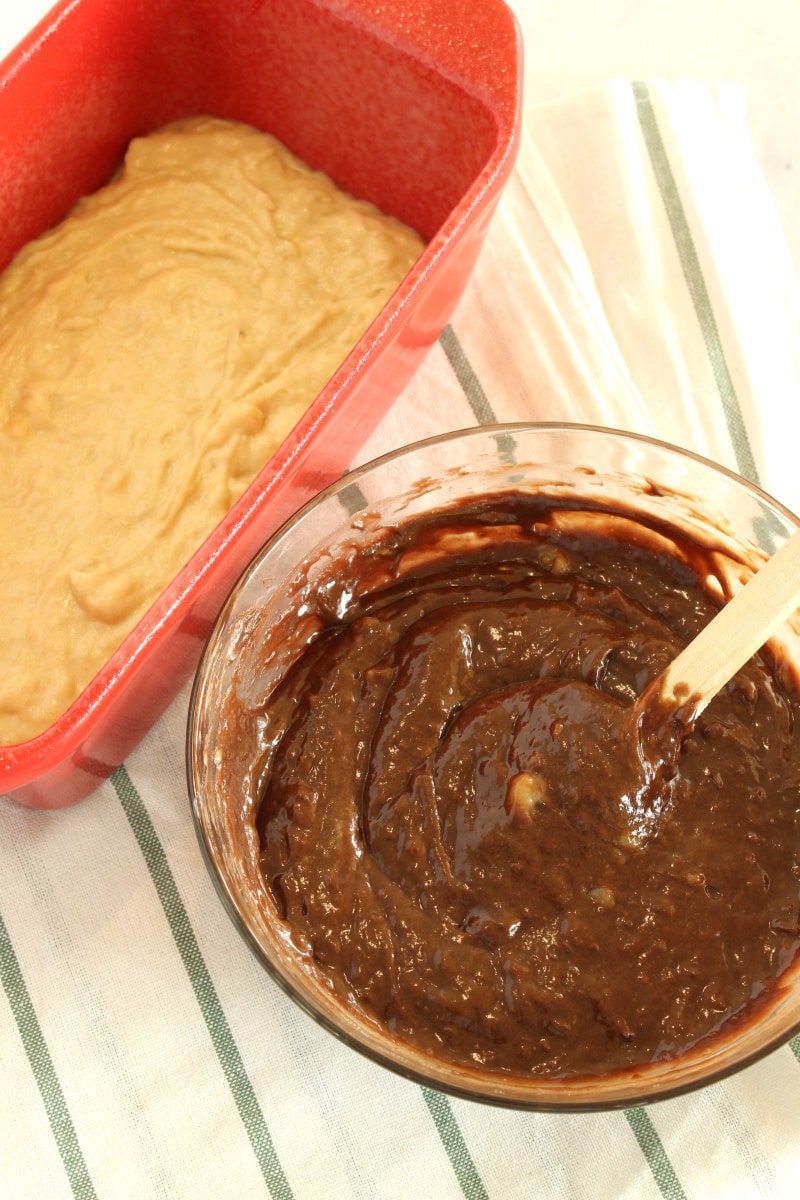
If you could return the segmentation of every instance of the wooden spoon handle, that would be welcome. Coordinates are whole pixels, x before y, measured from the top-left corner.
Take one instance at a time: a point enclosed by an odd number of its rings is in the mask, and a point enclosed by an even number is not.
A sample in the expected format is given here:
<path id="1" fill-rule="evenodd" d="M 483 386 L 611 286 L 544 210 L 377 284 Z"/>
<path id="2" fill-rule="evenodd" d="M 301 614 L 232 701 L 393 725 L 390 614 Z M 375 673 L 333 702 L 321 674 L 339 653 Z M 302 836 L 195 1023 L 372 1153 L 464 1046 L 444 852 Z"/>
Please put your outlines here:
<path id="1" fill-rule="evenodd" d="M 800 530 L 797 530 L 673 661 L 640 697 L 658 695 L 662 703 L 668 706 L 690 703 L 696 717 L 716 694 L 800 606 Z"/>

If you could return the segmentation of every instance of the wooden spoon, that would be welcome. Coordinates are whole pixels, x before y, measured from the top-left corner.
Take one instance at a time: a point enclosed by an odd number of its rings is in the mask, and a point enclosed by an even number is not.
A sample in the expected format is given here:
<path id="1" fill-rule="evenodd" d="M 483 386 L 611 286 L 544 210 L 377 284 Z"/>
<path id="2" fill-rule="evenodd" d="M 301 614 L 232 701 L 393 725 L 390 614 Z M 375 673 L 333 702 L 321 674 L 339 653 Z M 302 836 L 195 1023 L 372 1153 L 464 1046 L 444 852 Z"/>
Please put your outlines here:
<path id="1" fill-rule="evenodd" d="M 696 718 L 716 694 L 800 606 L 800 531 L 798 529 L 648 687 L 643 690 L 634 707 L 640 713 L 656 703 L 663 714 L 686 706 L 688 719 Z"/>

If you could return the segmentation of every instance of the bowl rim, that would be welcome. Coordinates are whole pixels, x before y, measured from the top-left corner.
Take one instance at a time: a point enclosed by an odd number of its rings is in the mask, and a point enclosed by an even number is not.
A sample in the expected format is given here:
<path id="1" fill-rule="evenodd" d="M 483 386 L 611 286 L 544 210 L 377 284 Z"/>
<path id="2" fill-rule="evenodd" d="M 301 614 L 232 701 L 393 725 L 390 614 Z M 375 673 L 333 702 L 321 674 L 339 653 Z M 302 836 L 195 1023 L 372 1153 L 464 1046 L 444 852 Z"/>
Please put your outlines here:
<path id="1" fill-rule="evenodd" d="M 361 1041 L 298 992 L 249 927 L 215 865 L 194 783 L 195 731 L 201 689 L 221 630 L 238 594 L 276 544 L 317 505 L 349 488 L 374 470 L 397 459 L 447 443 L 525 433 L 582 434 L 647 445 L 696 463 L 730 480 L 780 515 L 788 524 L 800 529 L 800 518 L 761 487 L 709 457 L 653 436 L 589 423 L 533 421 L 515 421 L 463 427 L 407 443 L 356 466 L 308 500 L 270 535 L 240 574 L 221 607 L 205 645 L 192 682 L 186 721 L 185 762 L 189 803 L 199 847 L 213 885 L 236 929 L 274 982 L 308 1016 L 347 1047 L 406 1080 L 458 1098 L 511 1110 L 556 1113 L 589 1113 L 633 1108 L 683 1096 L 733 1076 L 770 1055 L 800 1034 L 800 1015 L 788 1030 L 776 1034 L 735 1061 L 709 1070 L 696 1078 L 648 1091 L 647 1080 L 617 1096 L 598 1100 L 582 1094 L 570 1101 L 563 1098 L 563 1087 L 589 1088 L 610 1079 L 634 1081 L 656 1063 L 603 1075 L 573 1077 L 563 1080 L 531 1075 L 529 1085 L 523 1076 L 473 1072 L 475 1079 L 486 1086 L 480 1090 L 436 1077 L 437 1059 L 411 1046 L 412 1056 L 419 1059 L 419 1067 L 396 1061 L 391 1054 Z M 783 975 L 796 975 L 800 969 L 800 956 L 796 956 Z M 526 1098 L 523 1092 L 537 1090 L 537 1097 Z M 431 1062 L 432 1073 L 427 1074 L 422 1063 Z"/>

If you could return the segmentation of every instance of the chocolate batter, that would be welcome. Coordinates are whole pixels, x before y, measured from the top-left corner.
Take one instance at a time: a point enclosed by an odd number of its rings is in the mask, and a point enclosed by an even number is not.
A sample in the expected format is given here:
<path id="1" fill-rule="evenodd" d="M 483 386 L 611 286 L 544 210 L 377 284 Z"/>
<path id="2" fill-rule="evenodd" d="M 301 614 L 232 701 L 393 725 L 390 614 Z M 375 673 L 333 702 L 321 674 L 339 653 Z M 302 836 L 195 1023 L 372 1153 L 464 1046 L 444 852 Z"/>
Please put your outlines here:
<path id="1" fill-rule="evenodd" d="M 662 714 L 645 736 L 634 721 L 632 701 L 712 615 L 720 602 L 704 581 L 715 573 L 712 552 L 673 530 L 660 530 L 600 512 L 571 511 L 545 498 L 510 494 L 474 502 L 402 525 L 367 550 L 345 554 L 303 592 L 303 615 L 279 632 L 302 643 L 301 651 L 258 717 L 262 745 L 255 786 L 261 869 L 279 916 L 342 1001 L 396 1037 L 443 1059 L 504 1073 L 567 1076 L 602 1073 L 680 1054 L 766 1003 L 800 948 L 800 703 L 791 672 L 767 652 L 753 659 L 692 726 Z"/>

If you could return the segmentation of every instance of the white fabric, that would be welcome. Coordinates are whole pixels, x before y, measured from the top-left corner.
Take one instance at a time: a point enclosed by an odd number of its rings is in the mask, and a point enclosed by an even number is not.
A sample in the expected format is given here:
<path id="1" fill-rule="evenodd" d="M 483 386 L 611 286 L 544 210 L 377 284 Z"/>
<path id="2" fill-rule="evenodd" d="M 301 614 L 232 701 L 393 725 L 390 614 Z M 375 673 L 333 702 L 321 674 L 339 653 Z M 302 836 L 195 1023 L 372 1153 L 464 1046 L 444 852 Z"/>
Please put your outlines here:
<path id="1" fill-rule="evenodd" d="M 394 1198 L 404 1196 L 634 1200 L 662 1196 L 715 1200 L 796 1197 L 800 1165 L 800 1047 L 798 1040 L 725 1083 L 636 1112 L 569 1116 L 526 1114 L 444 1099 L 369 1063 L 317 1027 L 267 978 L 223 912 L 200 855 L 187 803 L 182 757 L 187 699 L 184 691 L 114 779 L 73 809 L 43 814 L 0 800 L 0 1197 L 182 1200 L 198 1197 Z M 737 468 L 750 454 L 760 483 L 791 508 L 800 512 L 800 334 L 798 289 L 771 202 L 750 146 L 739 89 L 694 83 L 638 87 L 621 81 L 527 112 L 521 155 L 471 282 L 447 332 L 358 457 L 361 461 L 415 438 L 489 418 L 580 421 L 653 433 Z M 699 266 L 705 309 L 687 275 L 687 252 Z M 675 186 L 680 211 L 669 211 L 667 182 Z M 684 219 L 690 245 L 675 243 Z"/>

